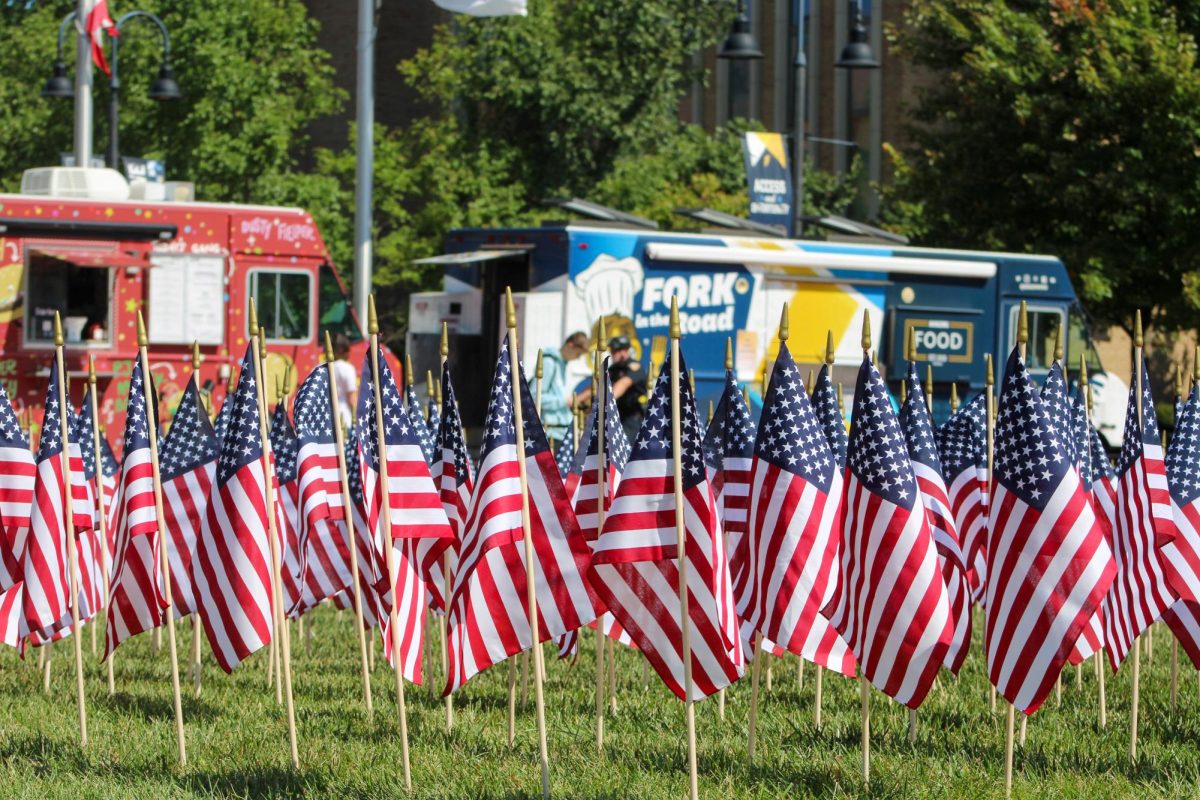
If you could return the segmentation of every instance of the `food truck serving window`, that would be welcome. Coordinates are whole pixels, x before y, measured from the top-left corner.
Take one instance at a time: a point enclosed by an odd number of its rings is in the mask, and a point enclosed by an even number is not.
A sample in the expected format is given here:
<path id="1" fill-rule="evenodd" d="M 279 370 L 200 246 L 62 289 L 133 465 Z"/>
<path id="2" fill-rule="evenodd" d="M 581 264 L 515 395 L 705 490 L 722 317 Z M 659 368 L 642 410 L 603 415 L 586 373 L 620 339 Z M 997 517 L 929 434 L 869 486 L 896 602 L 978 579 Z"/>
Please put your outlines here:
<path id="1" fill-rule="evenodd" d="M 106 344 L 111 342 L 110 324 L 113 271 L 107 268 L 80 265 L 68 259 L 65 254 L 57 255 L 52 252 L 30 248 L 27 252 L 26 316 L 25 343 L 53 345 L 54 339 L 53 323 L 56 310 L 61 313 L 66 342 Z"/>
<path id="2" fill-rule="evenodd" d="M 313 302 L 313 276 L 308 271 L 255 269 L 249 272 L 250 296 L 256 300 L 259 325 L 264 328 L 268 340 L 279 341 L 304 342 L 311 341 L 314 334 Z"/>

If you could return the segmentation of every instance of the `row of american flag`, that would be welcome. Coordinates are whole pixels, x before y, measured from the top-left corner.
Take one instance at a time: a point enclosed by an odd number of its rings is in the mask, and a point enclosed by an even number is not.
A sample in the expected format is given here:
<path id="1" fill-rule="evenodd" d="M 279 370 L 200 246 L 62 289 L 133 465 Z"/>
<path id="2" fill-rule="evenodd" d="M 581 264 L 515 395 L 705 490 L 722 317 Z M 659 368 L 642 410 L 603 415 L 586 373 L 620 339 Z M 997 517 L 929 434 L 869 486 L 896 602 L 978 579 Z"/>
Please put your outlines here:
<path id="1" fill-rule="evenodd" d="M 1120 456 L 1114 470 L 1088 417 L 1086 383 L 1071 384 L 1058 361 L 1039 388 L 1017 349 L 1008 358 L 992 410 L 983 391 L 937 426 L 913 362 L 898 411 L 867 352 L 859 369 L 847 426 L 829 363 L 806 385 L 785 341 L 780 341 L 757 423 L 731 369 L 706 427 L 687 380 L 679 385 L 680 449 L 671 444 L 670 358 L 655 381 L 638 437 L 627 442 L 610 393 L 602 431 L 594 409 L 581 429 L 552 453 L 519 358 L 501 345 L 479 452 L 471 458 L 447 364 L 441 371 L 441 403 L 423 408 L 410 383 L 403 392 L 384 358 L 362 364 L 357 421 L 344 449 L 349 492 L 343 493 L 329 365 L 319 365 L 271 415 L 265 454 L 252 353 L 248 348 L 236 384 L 211 422 L 193 377 L 158 448 L 172 605 L 165 601 L 150 449 L 159 403 L 139 362 L 130 377 L 120 463 L 104 438 L 96 461 L 89 401 L 68 410 L 68 436 L 59 435 L 59 373 L 51 372 L 40 442 L 33 452 L 0 385 L 0 639 L 13 647 L 39 646 L 71 634 L 72 601 L 82 621 L 105 615 L 105 658 L 129 638 L 187 614 L 199 614 L 215 662 L 230 672 L 275 636 L 269 515 L 275 514 L 283 616 L 294 620 L 326 601 L 348 608 L 353 602 L 352 558 L 357 558 L 363 623 L 383 634 L 385 656 L 412 683 L 425 681 L 422 657 L 428 613 L 447 618 L 445 694 L 456 692 L 482 671 L 549 640 L 569 659 L 585 626 L 640 652 L 674 694 L 686 697 L 682 625 L 690 631 L 691 699 L 706 698 L 741 678 L 760 634 L 764 653 L 790 652 L 846 676 L 861 675 L 880 691 L 913 709 L 921 705 L 941 668 L 957 673 L 969 653 L 973 624 L 981 625 L 988 676 L 1004 698 L 1027 715 L 1041 707 L 1063 668 L 1103 650 L 1115 670 L 1151 623 L 1164 619 L 1196 666 L 1200 666 L 1200 402 L 1195 386 L 1178 400 L 1176 433 L 1165 455 L 1156 422 L 1149 376 L 1139 354 Z M 688 615 L 681 621 L 673 467 L 681 461 Z M 526 564 L 519 462 L 524 460 L 533 563 Z M 75 536 L 79 561 L 78 597 L 71 599 L 66 537 Z M 535 574 L 537 631 L 532 631 L 524 587 L 528 568 Z M 514 397 L 521 398 L 524 452 L 518 452 Z M 989 482 L 989 418 L 994 414 L 994 451 Z M 71 465 L 69 486 L 62 468 L 64 447 Z"/>

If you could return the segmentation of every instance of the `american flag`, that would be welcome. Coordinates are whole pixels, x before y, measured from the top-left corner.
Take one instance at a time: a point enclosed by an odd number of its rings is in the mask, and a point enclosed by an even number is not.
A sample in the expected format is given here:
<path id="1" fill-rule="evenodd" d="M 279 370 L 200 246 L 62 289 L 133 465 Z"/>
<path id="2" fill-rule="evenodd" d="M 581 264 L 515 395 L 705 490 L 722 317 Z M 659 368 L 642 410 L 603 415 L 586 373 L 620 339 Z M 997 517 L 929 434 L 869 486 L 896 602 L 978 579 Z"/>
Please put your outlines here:
<path id="1" fill-rule="evenodd" d="M 379 614 L 390 624 L 393 602 L 402 650 L 401 663 L 405 678 L 420 684 L 427 585 L 418 567 L 415 543 L 395 540 L 434 539 L 448 544 L 453 536 L 423 449 L 428 433 L 423 418 L 415 420 L 400 393 L 389 366 L 380 351 L 377 359 L 384 431 L 377 431 L 376 404 L 370 352 L 364 360 L 357 411 L 359 456 L 366 511 L 366 524 L 376 550 L 377 568 L 385 585 L 377 588 Z M 383 436 L 390 518 L 385 524 L 382 517 L 384 488 L 380 456 L 380 432 Z M 388 585 L 386 553 L 383 548 L 392 546 L 395 570 L 394 585 Z M 386 624 L 383 629 L 385 654 L 392 660 L 393 635 Z M 419 401 L 414 411 L 420 414 Z"/>
<path id="2" fill-rule="evenodd" d="M 985 393 L 981 393 L 957 411 L 939 430 L 938 439 L 939 456 L 963 556 L 968 566 L 968 580 L 974 600 L 982 605 L 985 601 L 983 589 L 986 578 L 986 549 L 989 499 L 986 426 L 987 398 Z"/>
<path id="3" fill-rule="evenodd" d="M 223 442 L 225 437 L 225 433 L 228 426 L 233 407 L 234 393 L 231 391 L 226 394 L 214 422 L 214 431 L 218 442 Z"/>
<path id="4" fill-rule="evenodd" d="M 220 442 L 215 485 L 200 534 L 193 562 L 196 597 L 209 644 L 219 665 L 227 672 L 270 642 L 273 632 L 271 562 L 266 497 L 267 488 L 256 385 L 257 381 L 254 352 L 251 344 L 245 354 L 235 392 L 225 400 L 230 410 L 224 437 Z"/>
<path id="5" fill-rule="evenodd" d="M 686 696 L 682 641 L 672 435 L 671 360 L 669 353 L 651 393 L 644 421 L 636 438 L 603 532 L 595 545 L 592 586 L 670 690 L 683 700 Z M 689 628 L 693 700 L 705 698 L 737 680 L 744 670 L 744 659 L 726 554 L 719 535 L 719 520 L 704 461 L 703 435 L 682 356 L 678 363 L 682 477 Z"/>
<path id="6" fill-rule="evenodd" d="M 943 665 L 956 675 L 964 661 L 971 641 L 971 595 L 966 573 L 965 559 L 961 551 L 955 519 L 948 495 L 938 454 L 932 422 L 915 362 L 909 362 L 906 398 L 900 410 L 899 421 L 904 433 L 910 463 L 933 536 L 942 577 L 945 583 L 955 632 Z"/>
<path id="7" fill-rule="evenodd" d="M 91 527 L 77 534 L 77 552 L 79 568 L 79 604 L 81 621 L 90 620 L 103 605 L 102 558 L 98 516 L 100 512 L 98 505 L 100 482 L 97 477 L 93 421 L 90 393 L 85 394 L 81 412 L 72 415 L 71 423 L 76 444 L 72 444 L 73 452 L 78 449 L 81 468 L 78 479 L 72 471 L 72 481 L 77 484 L 81 479 L 86 487 L 86 496 L 89 506 Z"/>
<path id="8" fill-rule="evenodd" d="M 562 473 L 564 485 L 568 497 L 573 497 L 581 479 L 588 441 L 589 432 L 594 430 L 596 426 L 597 407 L 593 404 L 585 418 L 579 433 L 579 440 L 572 451 L 566 471 Z M 556 454 L 556 460 L 560 457 Z"/>
<path id="9" fill-rule="evenodd" d="M 437 445 L 441 422 L 441 417 L 439 408 L 434 393 L 434 387 L 431 385 L 427 387 L 428 395 L 426 406 L 426 411 L 427 425 L 431 439 L 434 444 L 435 457 L 436 457 Z"/>
<path id="10" fill-rule="evenodd" d="M 756 629 L 764 638 L 816 664 L 852 677 L 856 664 L 848 645 L 820 611 L 833 595 L 843 514 L 843 477 L 788 346 L 781 341 L 765 397 L 753 453 L 745 547 L 735 552 L 735 561 L 745 558 L 749 585 L 737 598 L 744 640 Z M 737 564 L 735 575 L 743 568 Z"/>
<path id="11" fill-rule="evenodd" d="M 343 525 L 337 523 L 346 519 L 339 469 L 335 428 L 337 424 L 330 397 L 330 365 L 324 364 L 316 367 L 298 389 L 293 411 L 299 447 L 297 458 L 298 483 L 302 510 L 300 521 L 306 543 L 304 583 L 300 612 L 305 611 L 352 586 L 350 544 Z"/>
<path id="12" fill-rule="evenodd" d="M 825 609 L 834 627 L 849 644 L 866 678 L 884 693 L 913 709 L 919 706 L 927 694 L 953 640 L 954 627 L 932 535 L 918 487 L 904 447 L 904 436 L 880 375 L 866 355 L 857 379 L 848 449 L 843 523 L 836 591 Z"/>
<path id="13" fill-rule="evenodd" d="M 113 550 L 113 538 L 115 526 L 116 502 L 116 494 L 120 465 L 117 461 L 106 436 L 102 430 L 100 438 L 101 478 L 101 489 L 102 503 L 101 507 L 104 511 L 109 543 L 109 553 Z"/>
<path id="14" fill-rule="evenodd" d="M 28 440 L 19 425 L 19 421 L 6 391 L 0 383 L 0 522 L 2 526 L 3 543 L 0 548 L 0 590 L 7 591 L 22 580 L 21 562 L 24 544 L 29 528 L 36 469 L 35 461 Z"/>
<path id="15" fill-rule="evenodd" d="M 588 425 L 582 433 L 581 442 L 571 470 L 574 479 L 568 493 L 574 513 L 586 540 L 593 546 L 598 536 L 599 513 L 599 476 L 600 472 L 598 414 L 588 416 Z M 630 446 L 620 421 L 606 359 L 602 367 L 605 402 L 604 416 L 605 484 L 604 511 L 608 513 L 629 457 Z M 632 640 L 611 614 L 603 613 L 595 624 L 606 635 L 627 646 L 632 645 Z M 573 631 L 559 642 L 559 656 L 564 659 L 577 653 L 578 631 Z"/>
<path id="16" fill-rule="evenodd" d="M 62 378 L 56 365 L 52 369 L 44 407 L 44 418 L 36 461 L 36 470 L 29 534 L 24 546 L 22 568 L 24 584 L 24 614 L 20 634 L 47 637 L 70 622 L 70 608 L 66 535 L 74 535 L 73 524 L 68 524 L 64 510 L 70 506 L 71 495 L 65 480 L 62 451 L 70 443 L 63 441 L 61 432 L 59 389 Z"/>
<path id="17" fill-rule="evenodd" d="M 844 468 L 846 461 L 848 438 L 842 409 L 838 401 L 837 389 L 832 380 L 830 365 L 824 364 L 816 378 L 811 400 L 816 414 L 839 469 Z"/>
<path id="18" fill-rule="evenodd" d="M 345 457 L 348 464 L 356 466 L 348 469 L 349 511 L 347 518 L 338 521 L 339 527 L 351 526 L 353 533 L 349 538 L 356 550 L 359 566 L 359 578 L 364 628 L 369 630 L 377 625 L 386 612 L 381 609 L 385 599 L 390 608 L 391 598 L 387 583 L 382 531 L 378 528 L 369 528 L 366 521 L 366 510 L 361 469 L 357 468 L 358 447 L 356 438 L 347 441 Z M 347 600 L 352 600 L 352 592 L 346 592 Z"/>
<path id="19" fill-rule="evenodd" d="M 126 639 L 162 624 L 165 599 L 160 596 L 158 585 L 159 565 L 158 524 L 153 486 L 153 468 L 148 437 L 157 407 L 151 402 L 140 360 L 135 363 L 130 381 L 124 437 L 123 460 L 117 491 L 112 576 L 109 592 L 106 633 L 105 659 Z"/>
<path id="20" fill-rule="evenodd" d="M 1090 435 L 1092 430 L 1087 412 L 1085 387 L 1077 385 L 1071 401 L 1071 424 L 1070 433 L 1074 442 L 1074 462 L 1088 497 L 1093 498 L 1093 470 Z M 1085 626 L 1068 659 L 1071 664 L 1078 665 L 1104 647 L 1104 619 L 1103 605 Z M 1093 511 L 1102 536 L 1112 549 L 1112 530 L 1096 512 L 1095 503 L 1093 499 Z"/>
<path id="21" fill-rule="evenodd" d="M 1116 469 L 1116 523 L 1113 533 L 1113 554 L 1116 560 L 1116 577 L 1105 600 L 1106 648 L 1114 671 L 1121 664 L 1139 635 L 1158 619 L 1175 600 L 1175 594 L 1165 579 L 1160 549 L 1174 537 L 1175 523 L 1172 517 L 1171 500 L 1148 374 L 1143 359 L 1135 366 L 1142 372 L 1142 406 L 1144 410 L 1144 424 L 1138 425 L 1136 380 L 1131 382 L 1122 449 Z"/>
<path id="22" fill-rule="evenodd" d="M 596 619 L 600 607 L 588 582 L 590 552 L 573 514 L 520 364 L 513 365 L 507 341 L 500 348 L 485 422 L 482 455 L 460 545 L 459 562 L 454 574 L 447 630 L 449 665 L 446 693 L 455 691 L 479 672 L 533 646 L 533 633 L 530 629 L 518 457 L 524 459 L 528 484 L 526 498 L 533 551 L 538 621 L 537 642 L 556 639 Z M 520 395 L 525 453 L 517 453 L 513 399 L 514 383 Z"/>
<path id="23" fill-rule="evenodd" d="M 444 555 L 449 548 L 452 573 L 467 519 L 468 507 L 474 483 L 472 468 L 467 455 L 467 448 L 455 393 L 452 384 L 448 361 L 441 371 L 443 412 L 438 415 L 437 450 L 431 469 L 453 536 L 452 540 L 427 540 L 419 543 L 415 557 L 427 578 L 431 607 L 444 614 L 447 577 L 444 572 Z"/>
<path id="24" fill-rule="evenodd" d="M 1194 663 L 1200 663 L 1200 547 L 1200 434 L 1200 394 L 1194 385 L 1177 413 L 1175 429 L 1166 455 L 1166 467 L 1171 503 L 1177 534 L 1174 540 L 1162 546 L 1162 561 L 1167 580 L 1179 598 L 1164 614 L 1164 618 Z"/>
<path id="25" fill-rule="evenodd" d="M 194 373 L 186 387 L 167 435 L 160 443 L 159 459 L 164 511 L 164 522 L 169 538 L 168 558 L 174 612 L 177 618 L 195 612 L 197 607 L 193 582 L 193 563 L 197 539 L 207 511 L 215 477 L 218 452 L 218 442 L 200 397 L 197 378 Z"/>
<path id="26" fill-rule="evenodd" d="M 995 436 L 994 493 L 990 510 L 988 551 L 986 644 L 990 679 L 1003 697 L 1027 715 L 1035 712 L 1048 695 L 1082 631 L 1097 610 L 1115 575 L 1111 552 L 1095 523 L 1089 498 L 1047 414 L 1019 351 L 1014 348 L 1003 376 Z"/>
<path id="27" fill-rule="evenodd" d="M 436 449 L 435 434 L 431 431 L 424 412 L 414 384 L 406 380 L 405 401 L 407 413 L 410 421 L 414 427 L 414 431 L 420 443 L 421 449 L 427 463 L 431 463 L 436 456 Z"/>
<path id="28" fill-rule="evenodd" d="M 575 425 L 568 425 L 566 433 L 563 439 L 559 443 L 555 453 L 555 458 L 561 477 L 565 480 L 573 464 L 576 450 L 575 433 Z"/>
<path id="29" fill-rule="evenodd" d="M 1068 388 L 1061 361 L 1055 360 L 1048 371 L 1040 392 L 1040 396 L 1051 425 L 1055 430 L 1073 464 L 1077 458 L 1075 438 L 1072 431 L 1072 413 L 1071 402 L 1068 396 Z"/>
<path id="30" fill-rule="evenodd" d="M 281 567 L 281 590 L 284 612 L 291 618 L 298 617 L 303 595 L 307 543 L 301 521 L 301 507 L 297 468 L 299 448 L 297 436 L 287 412 L 286 402 L 278 402 L 272 416 L 269 437 L 275 472 L 276 487 L 275 491 L 277 526 L 279 536 Z"/>

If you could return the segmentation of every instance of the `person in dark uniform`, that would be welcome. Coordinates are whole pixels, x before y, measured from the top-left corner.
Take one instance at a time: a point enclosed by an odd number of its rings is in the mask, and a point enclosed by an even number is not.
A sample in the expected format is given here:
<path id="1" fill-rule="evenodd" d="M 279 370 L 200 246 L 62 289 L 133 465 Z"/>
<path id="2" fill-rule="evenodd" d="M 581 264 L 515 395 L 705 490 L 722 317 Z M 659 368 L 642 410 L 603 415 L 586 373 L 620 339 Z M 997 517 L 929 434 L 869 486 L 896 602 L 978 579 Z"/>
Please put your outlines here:
<path id="1" fill-rule="evenodd" d="M 612 383 L 612 392 L 622 426 L 631 445 L 636 437 L 644 416 L 642 401 L 647 392 L 647 375 L 640 363 L 632 359 L 631 342 L 627 336 L 620 335 L 610 338 L 608 344 L 610 354 L 609 377 Z"/>

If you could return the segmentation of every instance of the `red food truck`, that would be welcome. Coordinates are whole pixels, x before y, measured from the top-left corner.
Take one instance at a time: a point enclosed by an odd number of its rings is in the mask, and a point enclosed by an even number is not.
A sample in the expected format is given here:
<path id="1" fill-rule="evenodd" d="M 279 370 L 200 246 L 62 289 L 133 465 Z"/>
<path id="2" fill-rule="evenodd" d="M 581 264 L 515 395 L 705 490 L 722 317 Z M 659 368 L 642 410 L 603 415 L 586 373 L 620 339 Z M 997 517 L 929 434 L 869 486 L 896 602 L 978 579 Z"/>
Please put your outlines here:
<path id="1" fill-rule="evenodd" d="M 323 357 L 323 332 L 344 333 L 353 343 L 355 364 L 363 357 L 363 336 L 347 292 L 312 216 L 303 209 L 185 201 L 119 199 L 124 179 L 112 170 L 53 168 L 27 172 L 22 194 L 0 194 L 0 378 L 20 415 L 35 428 L 39 425 L 53 351 L 54 312 L 62 313 L 72 397 L 78 405 L 85 391 L 89 356 L 95 357 L 101 424 L 109 428 L 108 437 L 119 450 L 128 382 L 137 353 L 136 316 L 141 310 L 147 323 L 151 369 L 160 397 L 162 419 L 168 419 L 192 373 L 192 342 L 200 343 L 200 382 L 219 405 L 231 370 L 237 369 L 248 341 L 248 303 L 255 297 L 259 323 L 266 331 L 268 398 L 289 368 L 302 379 Z"/>

